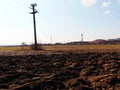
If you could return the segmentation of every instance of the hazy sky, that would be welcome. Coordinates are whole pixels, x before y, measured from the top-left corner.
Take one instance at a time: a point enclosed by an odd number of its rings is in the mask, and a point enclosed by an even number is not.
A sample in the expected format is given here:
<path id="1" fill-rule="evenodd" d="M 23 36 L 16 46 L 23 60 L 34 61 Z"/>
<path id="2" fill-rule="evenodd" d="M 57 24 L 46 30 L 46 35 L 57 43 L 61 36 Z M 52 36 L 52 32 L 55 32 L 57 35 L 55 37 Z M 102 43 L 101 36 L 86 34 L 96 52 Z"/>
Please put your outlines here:
<path id="1" fill-rule="evenodd" d="M 27 42 L 25 43 L 30 44 L 34 42 L 33 25 L 33 20 L 32 15 L 28 13 L 33 11 L 29 8 L 31 3 L 37 3 L 37 7 L 36 8 L 39 12 L 39 14 L 36 14 L 37 32 L 37 36 L 39 44 L 40 43 L 50 43 L 51 41 L 51 35 L 53 43 L 58 42 L 63 42 L 61 43 L 72 41 L 77 41 L 81 40 L 81 34 L 82 32 L 84 36 L 84 40 L 104 39 L 115 38 L 120 38 L 120 0 L 0 0 L 0 45 L 9 45 L 20 44 L 23 42 Z"/>

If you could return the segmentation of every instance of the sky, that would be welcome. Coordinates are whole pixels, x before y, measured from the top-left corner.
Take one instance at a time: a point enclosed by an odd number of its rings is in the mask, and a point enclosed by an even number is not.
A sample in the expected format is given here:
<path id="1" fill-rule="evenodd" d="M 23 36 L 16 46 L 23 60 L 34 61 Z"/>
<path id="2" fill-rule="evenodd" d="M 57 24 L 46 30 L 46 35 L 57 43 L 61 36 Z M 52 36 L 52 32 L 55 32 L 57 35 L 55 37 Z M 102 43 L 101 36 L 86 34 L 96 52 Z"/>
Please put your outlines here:
<path id="1" fill-rule="evenodd" d="M 97 39 L 103 39 L 120 38 L 120 0 L 0 0 L 0 45 L 21 45 L 24 41 L 26 44 L 30 44 L 34 43 L 34 39 L 33 20 L 33 16 L 28 12 L 32 12 L 32 9 L 30 9 L 32 3 L 36 3 L 37 5 L 35 8 L 40 12 L 36 14 L 36 21 L 37 39 L 38 43 L 60 43 L 58 42 L 64 43 L 74 41 L 81 41 L 81 33 L 83 34 L 84 40 L 85 41 L 91 41 Z"/>

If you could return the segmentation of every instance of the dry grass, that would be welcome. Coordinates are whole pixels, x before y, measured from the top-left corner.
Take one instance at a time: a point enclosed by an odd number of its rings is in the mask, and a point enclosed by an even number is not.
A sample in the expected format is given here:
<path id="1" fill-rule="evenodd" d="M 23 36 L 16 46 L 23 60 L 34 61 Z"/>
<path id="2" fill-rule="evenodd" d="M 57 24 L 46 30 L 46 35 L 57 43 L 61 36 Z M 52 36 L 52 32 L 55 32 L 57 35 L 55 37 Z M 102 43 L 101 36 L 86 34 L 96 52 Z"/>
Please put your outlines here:
<path id="1" fill-rule="evenodd" d="M 23 47 L 19 46 L 1 46 L 0 49 L 0 51 L 19 51 L 26 50 L 30 50 L 30 47 L 26 46 Z"/>
<path id="2" fill-rule="evenodd" d="M 43 50 L 46 51 L 95 51 L 99 52 L 104 51 L 111 51 L 114 52 L 112 51 L 117 52 L 115 51 L 119 52 L 120 50 L 120 45 L 48 45 L 50 46 L 45 45 L 47 46 L 42 46 Z M 0 49 L 0 51 L 23 51 L 21 50 L 26 51 L 27 51 L 31 50 L 30 46 L 24 46 L 24 48 L 23 48 L 20 46 L 1 46 Z"/>
<path id="3" fill-rule="evenodd" d="M 97 51 L 95 50 L 100 51 L 120 51 L 120 45 L 52 45 L 50 46 L 45 46 L 41 47 L 45 50 L 56 51 L 65 51 L 63 50 L 68 51 Z"/>

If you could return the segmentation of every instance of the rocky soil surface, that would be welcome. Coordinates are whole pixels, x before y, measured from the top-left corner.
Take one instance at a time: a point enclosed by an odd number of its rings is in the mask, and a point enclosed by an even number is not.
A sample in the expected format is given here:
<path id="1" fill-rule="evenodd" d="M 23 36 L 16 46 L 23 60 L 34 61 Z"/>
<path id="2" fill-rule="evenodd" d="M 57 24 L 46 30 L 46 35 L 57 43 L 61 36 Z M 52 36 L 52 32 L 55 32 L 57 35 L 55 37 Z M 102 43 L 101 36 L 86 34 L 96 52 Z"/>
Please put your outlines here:
<path id="1" fill-rule="evenodd" d="M 120 90 L 120 53 L 114 53 L 116 52 L 110 53 L 80 53 L 68 52 L 66 53 L 54 53 L 50 54 L 26 55 L 1 55 L 0 58 L 0 90 Z"/>

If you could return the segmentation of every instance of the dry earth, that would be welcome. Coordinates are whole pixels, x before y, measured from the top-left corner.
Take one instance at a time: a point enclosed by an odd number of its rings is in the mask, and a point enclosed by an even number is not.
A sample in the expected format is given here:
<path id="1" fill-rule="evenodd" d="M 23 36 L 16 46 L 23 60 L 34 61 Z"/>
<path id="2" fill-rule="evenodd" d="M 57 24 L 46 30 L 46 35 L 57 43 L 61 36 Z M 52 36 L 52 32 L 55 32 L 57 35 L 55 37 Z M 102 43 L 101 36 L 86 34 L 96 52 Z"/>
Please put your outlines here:
<path id="1" fill-rule="evenodd" d="M 0 90 L 120 90 L 120 53 L 115 52 L 109 53 L 102 53 L 104 52 L 98 53 L 91 52 L 89 53 L 80 53 L 70 52 L 54 53 L 46 52 L 41 54 L 39 53 L 35 54 L 35 52 L 33 52 L 25 54 L 21 52 L 11 52 L 5 53 L 7 52 L 4 52 L 0 53 Z"/>

